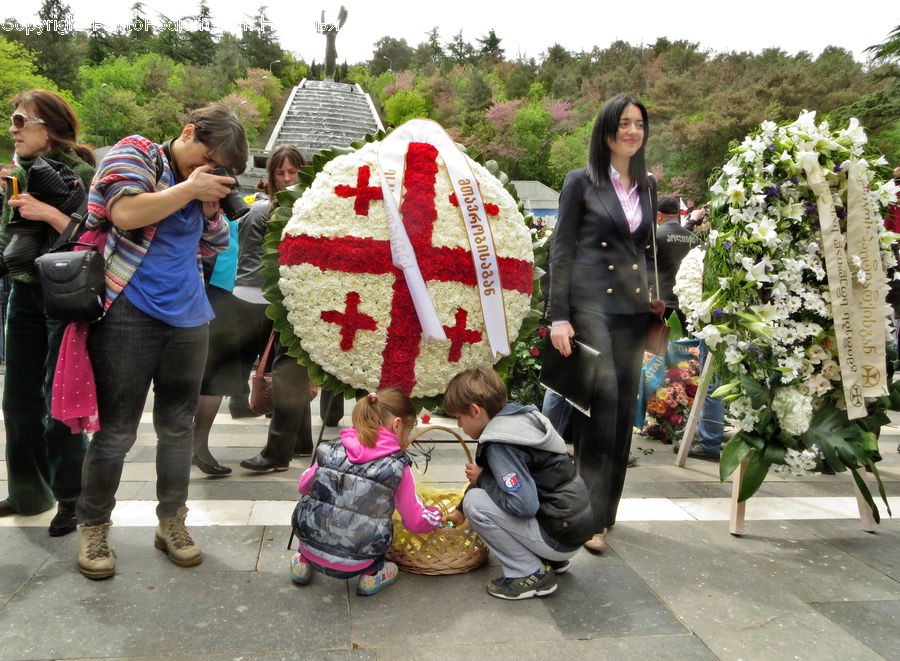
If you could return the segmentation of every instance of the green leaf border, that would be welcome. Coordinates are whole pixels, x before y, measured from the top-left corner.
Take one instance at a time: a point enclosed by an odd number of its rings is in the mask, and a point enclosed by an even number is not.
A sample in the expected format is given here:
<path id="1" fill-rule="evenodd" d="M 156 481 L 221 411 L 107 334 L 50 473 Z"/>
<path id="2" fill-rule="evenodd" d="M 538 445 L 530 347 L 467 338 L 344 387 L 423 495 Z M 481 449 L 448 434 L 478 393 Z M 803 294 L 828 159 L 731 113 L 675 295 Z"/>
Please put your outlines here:
<path id="1" fill-rule="evenodd" d="M 341 394 L 347 399 L 355 399 L 366 393 L 341 381 L 318 365 L 303 348 L 288 319 L 283 295 L 278 285 L 279 275 L 278 252 L 283 230 L 291 217 L 293 204 L 300 198 L 328 162 L 339 156 L 351 153 L 370 143 L 382 140 L 388 134 L 380 131 L 352 144 L 348 148 L 333 147 L 314 156 L 311 164 L 301 167 L 297 184 L 277 194 L 278 205 L 270 217 L 263 246 L 262 273 L 264 278 L 263 295 L 269 302 L 266 313 L 279 333 L 288 353 L 308 368 L 310 376 L 317 385 Z M 531 308 L 522 323 L 518 336 L 511 346 L 526 339 L 538 324 L 541 316 L 541 291 L 539 279 L 545 272 L 540 266 L 546 263 L 547 251 L 542 241 L 534 241 L 532 247 L 534 255 L 534 279 Z M 513 184 L 495 161 L 485 159 L 482 155 L 457 144 L 464 153 L 487 169 L 514 198 L 528 228 L 534 216 L 525 210 Z M 436 413 L 443 411 L 443 394 L 412 399 L 418 409 L 426 409 Z M 508 382 L 517 358 L 514 350 L 494 365 L 494 369 Z"/>

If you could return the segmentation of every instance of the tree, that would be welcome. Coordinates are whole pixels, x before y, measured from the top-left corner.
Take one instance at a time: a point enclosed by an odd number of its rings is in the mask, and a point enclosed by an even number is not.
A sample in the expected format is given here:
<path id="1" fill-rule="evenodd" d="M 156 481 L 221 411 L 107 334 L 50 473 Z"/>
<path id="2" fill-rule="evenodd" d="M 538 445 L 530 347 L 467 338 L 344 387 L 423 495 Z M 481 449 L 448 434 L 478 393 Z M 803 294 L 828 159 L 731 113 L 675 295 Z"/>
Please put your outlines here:
<path id="1" fill-rule="evenodd" d="M 37 55 L 36 62 L 38 73 L 54 81 L 61 88 L 77 91 L 77 65 L 80 58 L 78 54 L 72 28 L 74 23 L 71 8 L 60 0 L 44 0 L 38 12 L 38 18 L 43 29 L 41 35 L 35 34 L 28 45 Z"/>
<path id="2" fill-rule="evenodd" d="M 458 64 L 463 64 L 471 60 L 475 54 L 475 50 L 472 45 L 464 40 L 462 32 L 460 30 L 447 45 L 448 56 L 448 60 Z"/>
<path id="3" fill-rule="evenodd" d="M 394 126 L 399 126 L 408 120 L 414 118 L 428 118 L 429 102 L 418 92 L 413 90 L 401 90 L 383 102 L 387 120 L 389 125 Z"/>
<path id="4" fill-rule="evenodd" d="M 242 27 L 242 35 L 239 42 L 243 57 L 249 66 L 268 70 L 270 63 L 281 58 L 282 50 L 271 22 L 267 18 L 265 6 L 260 6 L 257 13 L 250 20 L 250 24 Z"/>
<path id="5" fill-rule="evenodd" d="M 427 49 L 431 62 L 436 66 L 441 67 L 446 57 L 444 50 L 440 43 L 438 27 L 434 27 L 428 34 L 428 39 L 426 43 Z"/>
<path id="6" fill-rule="evenodd" d="M 502 61 L 503 57 L 504 49 L 500 48 L 500 39 L 495 33 L 494 29 L 490 29 L 488 35 L 476 40 L 482 45 L 479 50 L 479 54 L 493 63 Z"/>
<path id="7" fill-rule="evenodd" d="M 373 56 L 368 69 L 373 76 L 377 76 L 387 71 L 404 71 L 409 68 L 413 55 L 413 50 L 407 43 L 405 39 L 396 39 L 392 37 L 386 36 L 375 42 Z"/>
<path id="8" fill-rule="evenodd" d="M 530 64 L 522 62 L 517 62 L 508 75 L 505 87 L 508 98 L 523 98 L 527 95 L 531 85 L 535 81 L 536 73 L 533 61 Z"/>
<path id="9" fill-rule="evenodd" d="M 867 52 L 871 53 L 875 61 L 888 61 L 900 59 L 900 24 L 889 33 L 885 41 L 880 44 L 871 46 L 866 49 Z"/>
<path id="10" fill-rule="evenodd" d="M 491 87 L 480 72 L 475 71 L 468 83 L 465 96 L 466 108 L 470 111 L 482 111 L 491 105 L 493 93 Z"/>
<path id="11" fill-rule="evenodd" d="M 17 41 L 9 41 L 0 34 L 0 99 L 9 100 L 17 94 L 31 89 L 40 88 L 55 90 L 56 86 L 52 81 L 38 74 L 33 54 Z M 0 147 L 5 153 L 1 159 L 6 162 L 10 161 L 9 155 L 13 148 L 13 140 L 8 131 L 3 131 L 0 135 Z"/>

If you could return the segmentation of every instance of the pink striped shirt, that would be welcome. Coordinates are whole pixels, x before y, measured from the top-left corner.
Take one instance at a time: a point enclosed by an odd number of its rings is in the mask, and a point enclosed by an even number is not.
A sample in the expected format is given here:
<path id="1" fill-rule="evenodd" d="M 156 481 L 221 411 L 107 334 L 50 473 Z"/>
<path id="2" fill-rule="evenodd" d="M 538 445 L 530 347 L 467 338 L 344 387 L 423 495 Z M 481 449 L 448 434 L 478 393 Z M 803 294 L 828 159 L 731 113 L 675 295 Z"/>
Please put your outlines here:
<path id="1" fill-rule="evenodd" d="M 615 191 L 624 211 L 631 232 L 634 233 L 640 225 L 642 218 L 642 212 L 639 189 L 636 182 L 632 182 L 631 190 L 626 191 L 624 186 L 621 180 L 619 172 L 611 165 L 609 167 L 609 175 Z"/>

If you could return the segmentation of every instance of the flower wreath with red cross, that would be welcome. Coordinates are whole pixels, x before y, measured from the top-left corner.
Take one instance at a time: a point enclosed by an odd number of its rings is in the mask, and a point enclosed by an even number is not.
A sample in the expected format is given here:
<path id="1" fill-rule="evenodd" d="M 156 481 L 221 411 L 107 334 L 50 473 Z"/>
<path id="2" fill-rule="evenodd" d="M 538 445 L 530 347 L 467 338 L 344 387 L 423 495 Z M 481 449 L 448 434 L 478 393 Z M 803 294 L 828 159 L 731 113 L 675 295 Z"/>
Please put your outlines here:
<path id="1" fill-rule="evenodd" d="M 461 210 L 439 151 L 429 143 L 410 142 L 406 155 L 400 215 L 438 319 L 446 335 L 446 340 L 426 339 L 402 271 L 393 262 L 378 157 L 379 143 L 370 142 L 349 153 L 324 155 L 302 173 L 305 181 L 279 195 L 280 207 L 273 218 L 267 243 L 265 296 L 274 303 L 269 310 L 291 353 L 308 366 L 315 381 L 348 394 L 395 385 L 424 405 L 435 404 L 454 375 L 471 367 L 495 363 L 504 357 L 495 356 L 488 341 L 477 283 L 476 267 Z M 486 167 L 466 157 L 481 193 L 497 259 L 507 335 L 512 346 L 522 331 L 531 330 L 535 270 L 531 233 L 516 199 Z M 511 366 L 512 355 L 502 362 Z"/>

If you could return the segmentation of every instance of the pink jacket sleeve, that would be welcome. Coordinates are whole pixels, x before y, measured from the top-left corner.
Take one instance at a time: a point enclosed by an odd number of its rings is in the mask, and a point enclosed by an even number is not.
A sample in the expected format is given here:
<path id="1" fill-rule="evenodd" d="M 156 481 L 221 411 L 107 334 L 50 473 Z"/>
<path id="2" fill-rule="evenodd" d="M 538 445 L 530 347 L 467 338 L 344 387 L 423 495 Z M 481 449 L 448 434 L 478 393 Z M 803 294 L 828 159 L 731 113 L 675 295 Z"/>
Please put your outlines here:
<path id="1" fill-rule="evenodd" d="M 298 485 L 298 492 L 302 495 L 307 495 L 318 465 L 314 462 L 301 476 Z"/>
<path id="2" fill-rule="evenodd" d="M 433 506 L 425 507 L 415 492 L 415 483 L 409 467 L 406 466 L 400 484 L 395 494 L 395 507 L 402 517 L 404 527 L 412 533 L 422 533 L 432 531 L 442 521 L 442 514 L 439 508 Z"/>

